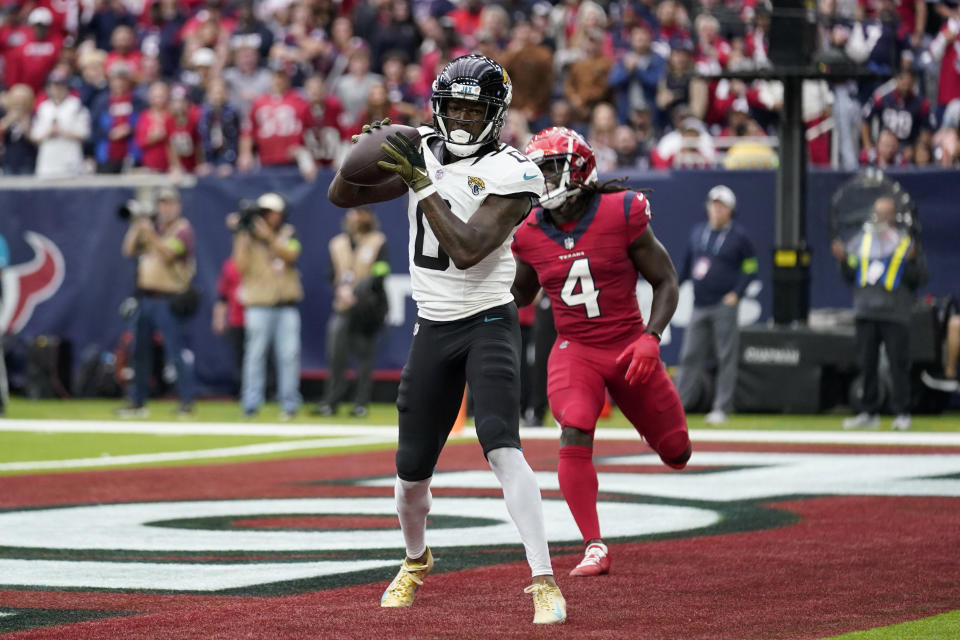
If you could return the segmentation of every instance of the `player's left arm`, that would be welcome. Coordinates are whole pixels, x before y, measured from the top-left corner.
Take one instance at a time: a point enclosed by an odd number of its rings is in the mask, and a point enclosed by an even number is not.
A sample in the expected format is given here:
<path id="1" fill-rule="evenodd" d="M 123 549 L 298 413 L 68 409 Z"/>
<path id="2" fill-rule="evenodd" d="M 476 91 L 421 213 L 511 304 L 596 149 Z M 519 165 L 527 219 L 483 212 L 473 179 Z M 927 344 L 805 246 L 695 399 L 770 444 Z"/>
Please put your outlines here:
<path id="1" fill-rule="evenodd" d="M 667 251 L 655 236 L 651 228 L 647 226 L 641 234 L 629 245 L 628 253 L 636 269 L 653 287 L 653 296 L 650 315 L 647 322 L 647 330 L 636 340 L 627 346 L 616 359 L 618 363 L 629 362 L 624 377 L 630 385 L 645 383 L 660 364 L 659 342 L 663 331 L 667 326 L 676 308 L 679 294 L 679 287 L 676 271 Z"/>
<path id="2" fill-rule="evenodd" d="M 679 296 L 679 286 L 677 273 L 668 252 L 656 237 L 651 227 L 647 226 L 643 233 L 635 239 L 628 249 L 630 258 L 638 272 L 653 287 L 653 297 L 650 314 L 646 324 L 648 329 L 660 335 L 665 330 L 676 309 Z"/>

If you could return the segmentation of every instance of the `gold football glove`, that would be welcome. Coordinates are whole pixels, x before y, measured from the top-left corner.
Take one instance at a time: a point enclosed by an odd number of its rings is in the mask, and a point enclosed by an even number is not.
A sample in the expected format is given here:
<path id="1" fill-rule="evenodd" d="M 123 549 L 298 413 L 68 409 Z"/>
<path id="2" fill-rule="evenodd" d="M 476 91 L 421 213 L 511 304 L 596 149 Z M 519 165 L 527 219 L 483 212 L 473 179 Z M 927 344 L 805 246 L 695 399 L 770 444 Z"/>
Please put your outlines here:
<path id="1" fill-rule="evenodd" d="M 415 144 L 403 135 L 398 133 L 388 137 L 381 147 L 386 154 L 392 158 L 394 162 L 381 161 L 377 163 L 381 169 L 397 173 L 414 192 L 418 192 L 429 187 L 433 184 L 426 170 L 425 161 L 419 145 Z"/>

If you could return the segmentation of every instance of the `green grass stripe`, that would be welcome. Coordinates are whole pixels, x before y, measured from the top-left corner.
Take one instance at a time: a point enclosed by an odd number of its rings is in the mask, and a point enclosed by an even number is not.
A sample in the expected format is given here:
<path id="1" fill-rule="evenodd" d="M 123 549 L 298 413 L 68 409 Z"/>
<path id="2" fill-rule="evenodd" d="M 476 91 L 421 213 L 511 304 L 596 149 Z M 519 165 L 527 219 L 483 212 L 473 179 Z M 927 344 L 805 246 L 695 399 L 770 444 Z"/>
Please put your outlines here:
<path id="1" fill-rule="evenodd" d="M 0 462 L 15 462 L 49 460 L 64 460 L 91 457 L 190 451 L 221 448 L 263 443 L 296 440 L 304 438 L 276 438 L 264 436 L 175 435 L 132 434 L 62 433 L 0 431 Z"/>
<path id="2" fill-rule="evenodd" d="M 114 420 L 113 410 L 121 405 L 121 400 L 99 399 L 60 400 L 56 399 L 30 400 L 16 397 L 11 400 L 6 414 L 8 418 L 39 419 Z M 805 430 L 842 430 L 841 424 L 847 413 L 831 413 L 814 415 L 760 414 L 732 414 L 724 427 L 712 427 L 705 425 L 702 414 L 692 414 L 687 417 L 690 428 L 771 430 L 776 431 Z M 280 418 L 280 409 L 274 404 L 267 404 L 254 419 L 243 418 L 238 403 L 221 400 L 205 400 L 197 403 L 195 414 L 189 422 L 277 423 Z M 393 403 L 376 403 L 369 406 L 369 415 L 364 418 L 354 418 L 349 415 L 349 405 L 342 405 L 339 414 L 328 418 L 311 415 L 308 404 L 290 423 L 295 424 L 328 424 L 389 425 L 397 423 L 397 410 Z M 960 432 L 960 413 L 953 412 L 939 415 L 918 415 L 913 417 L 912 431 L 949 432 Z M 149 402 L 150 415 L 146 421 L 175 421 L 176 401 L 161 400 Z M 597 422 L 599 428 L 633 428 L 622 414 L 614 408 L 612 416 Z M 881 430 L 890 430 L 891 417 L 886 416 L 881 419 Z"/>
<path id="3" fill-rule="evenodd" d="M 924 619 L 861 631 L 853 632 L 831 637 L 823 640 L 955 640 L 960 637 L 960 609 Z"/>
<path id="4" fill-rule="evenodd" d="M 92 433 L 59 433 L 7 431 L 0 431 L 0 463 L 23 463 L 53 461 L 64 461 L 64 468 L 0 469 L 0 476 L 89 471 L 94 470 L 222 464 L 243 461 L 289 459 L 368 451 L 389 450 L 395 446 L 395 442 L 348 443 L 351 438 L 326 436 L 296 437 L 197 435 L 176 435 Z M 316 446 L 260 453 L 242 453 L 229 448 L 274 443 L 308 443 L 316 441 L 325 442 Z M 198 456 L 180 460 L 160 459 L 130 462 L 119 459 L 113 464 L 107 457 L 138 455 L 190 453 L 199 452 Z M 70 466 L 70 461 L 103 458 L 92 465 Z"/>

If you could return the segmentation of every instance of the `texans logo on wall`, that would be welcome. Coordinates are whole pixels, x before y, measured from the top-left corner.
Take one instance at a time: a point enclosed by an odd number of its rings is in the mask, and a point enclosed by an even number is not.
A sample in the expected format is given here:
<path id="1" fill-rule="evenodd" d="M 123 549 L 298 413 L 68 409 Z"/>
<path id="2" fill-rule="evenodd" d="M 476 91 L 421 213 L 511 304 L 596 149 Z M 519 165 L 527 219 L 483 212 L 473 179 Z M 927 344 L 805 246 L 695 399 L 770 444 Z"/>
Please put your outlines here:
<path id="1" fill-rule="evenodd" d="M 53 297 L 61 287 L 65 272 L 65 265 L 63 255 L 57 245 L 47 237 L 35 232 L 26 232 L 23 237 L 34 251 L 34 257 L 29 261 L 9 266 L 3 270 L 2 283 L 3 298 L 0 304 L 0 333 L 19 333 L 30 320 L 37 305 Z"/>

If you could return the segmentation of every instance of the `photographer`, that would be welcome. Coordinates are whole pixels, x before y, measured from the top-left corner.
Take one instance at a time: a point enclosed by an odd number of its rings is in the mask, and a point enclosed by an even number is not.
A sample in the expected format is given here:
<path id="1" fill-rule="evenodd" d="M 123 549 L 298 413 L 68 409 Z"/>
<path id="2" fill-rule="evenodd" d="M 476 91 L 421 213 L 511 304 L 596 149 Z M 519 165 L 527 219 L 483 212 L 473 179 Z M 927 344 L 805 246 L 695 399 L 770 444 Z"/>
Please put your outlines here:
<path id="1" fill-rule="evenodd" d="M 343 232 L 331 239 L 329 246 L 334 290 L 333 311 L 328 321 L 326 350 L 329 362 L 329 375 L 323 400 L 315 409 L 316 414 L 328 416 L 336 414 L 338 403 L 344 399 L 347 383 L 345 375 L 348 357 L 356 356 L 356 388 L 351 416 L 366 417 L 372 392 L 372 372 L 374 364 L 376 339 L 382 327 L 387 311 L 387 302 L 383 280 L 390 270 L 387 254 L 386 237 L 378 229 L 379 225 L 375 214 L 365 206 L 347 210 L 343 223 Z"/>
<path id="2" fill-rule="evenodd" d="M 891 426 L 896 430 L 910 429 L 910 335 L 909 324 L 916 291 L 927 279 L 928 274 L 919 239 L 911 236 L 908 229 L 897 226 L 896 203 L 892 197 L 884 196 L 874 201 L 872 218 L 846 244 L 838 238 L 833 241 L 831 249 L 840 266 L 843 278 L 854 286 L 854 309 L 857 356 L 863 382 L 863 393 L 860 413 L 842 422 L 845 429 L 878 427 L 880 403 L 878 374 L 880 344 L 884 345 L 890 364 L 892 387 L 891 407 L 895 416 Z"/>
<path id="3" fill-rule="evenodd" d="M 271 341 L 276 355 L 279 399 L 283 420 L 295 416 L 301 404 L 299 389 L 300 346 L 300 317 L 298 304 L 304 296 L 299 272 L 295 266 L 302 250 L 293 226 L 285 222 L 286 203 L 277 193 L 267 193 L 260 196 L 255 203 L 242 204 L 237 220 L 233 256 L 241 275 L 239 299 L 245 306 L 245 346 L 242 381 L 241 401 L 245 416 L 254 416 L 264 402 L 266 375 L 266 355 Z"/>
<path id="4" fill-rule="evenodd" d="M 122 417 L 144 417 L 148 414 L 145 405 L 149 392 L 149 383 L 152 367 L 151 359 L 154 332 L 162 334 L 165 359 L 176 367 L 176 388 L 179 401 L 178 415 L 184 416 L 192 414 L 195 391 L 193 356 L 184 348 L 182 327 L 183 317 L 191 314 L 196 304 L 190 285 L 196 270 L 194 255 L 194 233 L 191 223 L 181 216 L 182 207 L 177 189 L 163 186 L 156 194 L 156 215 L 132 201 L 119 213 L 129 215 L 130 223 L 122 244 L 123 256 L 137 258 L 136 292 L 137 304 L 131 318 L 134 339 L 133 358 L 135 376 L 130 389 L 128 405 L 116 412 Z"/>

